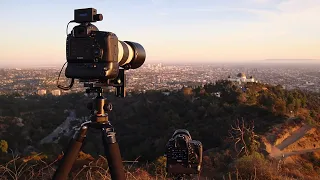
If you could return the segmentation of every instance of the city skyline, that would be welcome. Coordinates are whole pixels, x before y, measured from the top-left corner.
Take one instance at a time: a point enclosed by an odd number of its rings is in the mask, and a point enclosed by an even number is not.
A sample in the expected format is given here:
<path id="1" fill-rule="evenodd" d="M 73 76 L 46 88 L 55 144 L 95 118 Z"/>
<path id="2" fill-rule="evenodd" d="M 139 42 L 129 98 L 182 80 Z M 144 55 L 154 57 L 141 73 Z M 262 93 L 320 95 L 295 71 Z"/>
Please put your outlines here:
<path id="1" fill-rule="evenodd" d="M 62 65 L 65 61 L 65 42 L 66 34 L 65 29 L 68 22 L 73 19 L 73 9 L 91 7 L 95 8 L 104 15 L 104 20 L 95 24 L 101 31 L 110 31 L 116 33 L 120 40 L 127 40 L 139 42 L 143 45 L 147 53 L 146 63 L 189 63 L 204 62 L 208 63 L 221 62 L 254 62 L 266 59 L 319 59 L 314 61 L 320 62 L 320 22 L 318 18 L 320 14 L 320 1 L 314 0 L 230 0 L 226 1 L 208 0 L 191 1 L 143 0 L 133 2 L 128 0 L 118 1 L 96 0 L 91 2 L 83 1 L 67 1 L 58 0 L 53 2 L 36 0 L 25 1 L 19 0 L 6 1 L 0 0 L 0 21 L 8 27 L 0 29 L 0 67 L 18 67 L 31 66 Z M 69 31 L 77 24 L 72 24 L 69 27 Z"/>

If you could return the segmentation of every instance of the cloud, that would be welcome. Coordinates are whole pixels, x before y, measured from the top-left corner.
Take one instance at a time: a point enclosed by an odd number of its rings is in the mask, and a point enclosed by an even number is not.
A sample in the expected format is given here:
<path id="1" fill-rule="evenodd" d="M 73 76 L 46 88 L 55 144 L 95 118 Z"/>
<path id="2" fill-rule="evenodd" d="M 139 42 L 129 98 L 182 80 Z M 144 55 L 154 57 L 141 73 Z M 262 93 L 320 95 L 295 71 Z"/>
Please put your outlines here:
<path id="1" fill-rule="evenodd" d="M 221 12 L 225 12 L 228 16 L 232 12 L 239 12 L 234 15 L 242 12 L 251 14 L 252 17 L 256 17 L 254 21 L 240 21 L 237 17 L 228 19 L 219 19 L 219 17 L 215 17 L 210 20 L 210 18 L 205 18 L 209 21 L 211 21 L 214 23 L 219 22 L 222 24 L 230 23 L 241 24 L 244 26 L 252 28 L 257 31 L 273 31 L 277 34 L 283 34 L 290 31 L 300 34 L 302 34 L 305 32 L 297 32 L 300 31 L 306 31 L 305 33 L 310 33 L 311 31 L 313 35 L 316 31 L 320 32 L 320 0 L 243 0 L 246 1 L 250 1 L 260 3 L 273 3 L 268 5 L 259 6 L 259 8 L 248 5 L 235 7 L 222 5 L 218 6 L 204 7 L 187 7 L 169 8 L 161 9 L 159 15 L 184 14 L 197 13 L 197 15 L 200 13 Z M 160 1 L 162 0 L 155 0 Z"/>
<path id="2" fill-rule="evenodd" d="M 190 23 L 184 24 L 180 23 L 179 27 L 188 28 L 188 31 L 175 34 L 171 43 L 179 42 L 181 44 L 186 44 L 185 50 L 192 47 L 187 47 L 188 42 L 184 42 L 183 37 L 186 37 L 190 31 L 194 32 L 200 32 L 204 38 L 196 38 L 192 39 L 193 44 L 200 43 L 209 48 L 203 48 L 199 50 L 199 54 L 204 53 L 213 49 L 217 49 L 217 53 L 211 56 L 222 56 L 233 52 L 233 57 L 249 57 L 264 58 L 268 57 L 283 58 L 320 58 L 320 53 L 319 49 L 320 45 L 320 0 L 286 0 L 284 1 L 273 1 L 269 4 L 256 6 L 246 5 L 234 7 L 221 5 L 219 6 L 199 8 L 190 8 L 182 7 L 163 10 L 169 13 L 189 13 L 198 12 L 197 15 L 203 12 L 208 17 L 207 12 L 224 12 L 228 13 L 237 12 L 236 15 L 242 12 L 259 18 L 252 21 L 242 21 L 237 18 L 223 19 L 219 19 L 219 17 L 205 19 L 207 23 L 194 21 L 191 27 Z"/>
<path id="3" fill-rule="evenodd" d="M 320 0 L 289 0 L 280 3 L 274 8 L 278 11 L 271 11 L 251 10 L 247 10 L 260 16 L 267 22 L 271 24 L 277 25 L 278 27 L 285 28 L 285 27 L 290 28 L 296 27 L 301 28 L 319 28 L 320 31 L 320 19 L 319 21 L 320 13 Z"/>
<path id="4" fill-rule="evenodd" d="M 315 30 L 320 30 L 320 19 L 319 21 L 320 13 L 320 0 L 286 0 L 274 5 L 273 8 L 263 9 L 259 8 L 225 8 L 224 10 L 243 12 L 251 13 L 254 16 L 258 16 L 260 20 L 257 22 L 250 22 L 251 26 L 262 27 L 260 26 L 275 28 L 280 31 L 284 29 L 290 29 L 294 31 L 295 28 L 300 29 L 304 29 L 307 31 L 311 31 L 315 32 Z"/>
<path id="5" fill-rule="evenodd" d="M 294 12 L 298 12 L 305 11 L 315 8 L 319 8 L 320 6 L 320 1 L 318 0 L 286 0 L 288 1 L 284 1 L 278 4 L 277 9 L 278 7 L 281 11 L 290 13 Z"/>

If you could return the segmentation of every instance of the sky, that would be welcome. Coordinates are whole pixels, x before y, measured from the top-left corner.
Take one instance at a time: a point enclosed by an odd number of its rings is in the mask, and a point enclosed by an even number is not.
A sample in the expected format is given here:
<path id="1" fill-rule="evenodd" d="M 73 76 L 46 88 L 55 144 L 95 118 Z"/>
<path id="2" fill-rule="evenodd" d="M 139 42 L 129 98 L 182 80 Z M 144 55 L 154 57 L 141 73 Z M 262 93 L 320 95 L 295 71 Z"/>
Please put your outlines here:
<path id="1" fill-rule="evenodd" d="M 147 55 L 146 62 L 172 62 L 176 63 L 193 62 L 233 62 L 256 61 L 266 59 L 320 59 L 320 0 L 133 0 L 23 0 L 0 0 L 0 67 L 11 66 L 18 66 L 63 64 L 66 60 L 65 54 L 66 28 L 67 23 L 73 19 L 74 9 L 94 7 L 104 16 L 103 21 L 93 23 L 102 31 L 109 31 L 115 33 L 120 40 L 126 40 L 138 42 L 145 48 Z M 77 23 L 72 23 L 69 27 L 69 33 Z"/>

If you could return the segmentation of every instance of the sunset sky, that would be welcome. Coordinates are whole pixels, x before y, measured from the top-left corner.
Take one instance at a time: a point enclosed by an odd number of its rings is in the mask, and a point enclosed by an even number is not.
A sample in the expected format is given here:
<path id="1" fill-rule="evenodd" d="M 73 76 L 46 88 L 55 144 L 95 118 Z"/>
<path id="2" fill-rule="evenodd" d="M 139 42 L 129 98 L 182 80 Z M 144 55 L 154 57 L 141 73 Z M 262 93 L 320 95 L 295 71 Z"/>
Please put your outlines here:
<path id="1" fill-rule="evenodd" d="M 177 0 L 67 0 L 0 0 L 0 66 L 17 65 L 17 66 L 62 64 L 66 61 L 65 54 L 66 24 L 73 19 L 74 9 L 92 7 L 97 9 L 104 16 L 104 20 L 94 24 L 102 31 L 110 31 L 116 33 L 120 40 L 136 41 L 143 45 L 147 53 L 147 62 L 175 62 L 179 63 L 188 62 L 229 62 L 234 61 L 238 62 L 268 59 L 320 59 L 320 0 Z M 76 24 L 72 24 L 68 27 L 70 32 Z"/>

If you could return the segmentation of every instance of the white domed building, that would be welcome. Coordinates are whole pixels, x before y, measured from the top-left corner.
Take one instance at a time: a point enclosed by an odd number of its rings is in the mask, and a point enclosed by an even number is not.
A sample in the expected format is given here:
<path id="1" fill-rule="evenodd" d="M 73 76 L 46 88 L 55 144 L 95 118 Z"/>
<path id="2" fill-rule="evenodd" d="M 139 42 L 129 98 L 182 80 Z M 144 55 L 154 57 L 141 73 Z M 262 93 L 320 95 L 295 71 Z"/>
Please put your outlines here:
<path id="1" fill-rule="evenodd" d="M 237 76 L 237 77 L 240 81 L 241 82 L 246 82 L 247 79 L 245 73 L 239 73 Z"/>
<path id="2" fill-rule="evenodd" d="M 229 81 L 235 82 L 239 84 L 250 82 L 259 82 L 257 81 L 251 76 L 249 77 L 251 78 L 247 78 L 245 74 L 246 73 L 238 73 L 236 77 L 234 78 L 233 79 L 230 75 L 228 78 Z"/>

